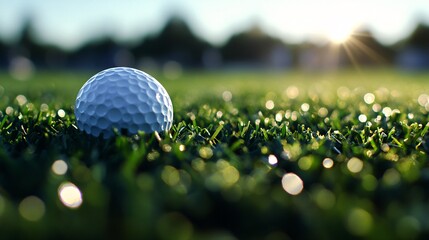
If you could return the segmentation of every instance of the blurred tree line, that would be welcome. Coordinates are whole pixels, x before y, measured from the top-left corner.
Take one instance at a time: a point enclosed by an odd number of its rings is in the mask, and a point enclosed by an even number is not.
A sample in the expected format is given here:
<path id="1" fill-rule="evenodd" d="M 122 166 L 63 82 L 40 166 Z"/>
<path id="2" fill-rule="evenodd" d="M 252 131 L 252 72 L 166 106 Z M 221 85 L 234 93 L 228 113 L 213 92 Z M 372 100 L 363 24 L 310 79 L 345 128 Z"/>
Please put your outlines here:
<path id="1" fill-rule="evenodd" d="M 429 26 L 421 23 L 415 29 L 408 37 L 391 46 L 385 46 L 378 41 L 368 29 L 358 29 L 345 44 L 339 45 L 327 42 L 319 43 L 306 42 L 299 44 L 290 44 L 267 34 L 259 26 L 254 26 L 247 30 L 233 35 L 221 46 L 215 46 L 200 38 L 194 34 L 185 21 L 177 17 L 172 17 L 158 33 L 144 38 L 133 44 L 116 42 L 108 36 L 93 40 L 72 51 L 67 51 L 55 46 L 39 43 L 34 36 L 31 21 L 27 21 L 22 30 L 20 37 L 15 43 L 7 44 L 0 42 L 0 69 L 6 69 L 21 64 L 30 64 L 39 69 L 102 69 L 114 66 L 159 67 L 173 63 L 182 68 L 197 68 L 216 69 L 221 68 L 278 69 L 299 68 L 307 70 L 328 70 L 355 65 L 368 67 L 381 66 L 396 66 L 407 69 L 429 69 Z"/>

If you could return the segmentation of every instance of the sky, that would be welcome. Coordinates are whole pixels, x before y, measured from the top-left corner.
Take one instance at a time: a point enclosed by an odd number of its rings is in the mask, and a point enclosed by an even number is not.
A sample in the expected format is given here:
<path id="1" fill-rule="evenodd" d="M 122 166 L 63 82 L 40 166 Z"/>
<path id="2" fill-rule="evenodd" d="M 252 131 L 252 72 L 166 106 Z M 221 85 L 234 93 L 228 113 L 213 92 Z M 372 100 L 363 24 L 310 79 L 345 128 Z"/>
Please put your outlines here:
<path id="1" fill-rule="evenodd" d="M 294 43 L 306 40 L 329 39 L 333 41 L 342 41 L 355 29 L 361 26 L 368 27 L 380 41 L 386 44 L 391 44 L 407 36 L 414 29 L 416 22 L 424 22 L 429 24 L 429 0 L 303 0 L 299 1 L 291 0 L 122 0 L 14 0 L 0 0 L 0 39 L 9 42 L 16 39 L 22 27 L 22 23 L 29 17 L 34 25 L 36 37 L 42 42 L 56 45 L 69 49 L 73 49 L 94 38 L 108 35 L 119 41 L 133 41 L 149 34 L 157 33 L 171 15 L 177 15 L 185 19 L 191 28 L 197 35 L 210 42 L 218 45 L 223 43 L 233 34 L 247 29 L 256 24 L 269 34 L 285 41 Z"/>

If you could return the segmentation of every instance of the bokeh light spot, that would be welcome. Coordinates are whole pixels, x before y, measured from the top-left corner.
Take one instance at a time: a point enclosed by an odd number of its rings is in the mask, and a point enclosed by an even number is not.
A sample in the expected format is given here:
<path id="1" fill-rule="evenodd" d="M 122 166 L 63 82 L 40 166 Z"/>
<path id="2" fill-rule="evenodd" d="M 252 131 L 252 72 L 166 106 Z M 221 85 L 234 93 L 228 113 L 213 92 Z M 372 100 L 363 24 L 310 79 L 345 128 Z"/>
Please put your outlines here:
<path id="1" fill-rule="evenodd" d="M 63 175 L 67 172 L 68 168 L 68 166 L 66 162 L 62 160 L 56 160 L 52 165 L 51 170 L 57 175 Z"/>
<path id="2" fill-rule="evenodd" d="M 321 107 L 318 111 L 318 113 L 319 117 L 323 117 L 322 118 L 327 116 L 328 114 L 329 113 L 327 108 L 323 107 Z"/>
<path id="3" fill-rule="evenodd" d="M 161 177 L 166 184 L 170 186 L 174 186 L 178 184 L 180 180 L 180 178 L 179 171 L 175 168 L 171 166 L 165 166 L 162 172 Z"/>
<path id="4" fill-rule="evenodd" d="M 22 106 L 27 103 L 28 100 L 27 99 L 24 95 L 18 95 L 17 97 L 16 95 L 16 100 L 19 106 Z"/>
<path id="5" fill-rule="evenodd" d="M 329 190 L 321 186 L 316 186 L 312 191 L 312 196 L 314 200 L 319 207 L 323 209 L 330 209 L 334 207 L 336 200 L 335 195 Z"/>
<path id="6" fill-rule="evenodd" d="M 4 198 L 0 195 L 0 216 L 2 215 L 5 209 L 6 203 Z"/>
<path id="7" fill-rule="evenodd" d="M 282 121 L 283 117 L 283 114 L 281 112 L 277 112 L 279 113 L 276 113 L 275 118 L 276 121 L 278 122 Z"/>
<path id="8" fill-rule="evenodd" d="M 293 173 L 286 173 L 282 178 L 282 186 L 284 190 L 288 193 L 292 195 L 297 195 L 301 193 L 304 187 L 303 181 L 302 181 L 300 177 Z"/>
<path id="9" fill-rule="evenodd" d="M 372 175 L 370 174 L 366 174 L 362 179 L 362 186 L 365 190 L 370 191 L 371 191 L 375 190 L 378 184 L 378 182 L 376 178 Z"/>
<path id="10" fill-rule="evenodd" d="M 358 118 L 358 119 L 361 123 L 365 123 L 367 120 L 367 116 L 363 114 L 360 114 Z"/>
<path id="11" fill-rule="evenodd" d="M 387 117 L 390 117 L 392 114 L 392 109 L 389 107 L 385 107 L 382 109 L 382 113 Z"/>
<path id="12" fill-rule="evenodd" d="M 229 91 L 225 91 L 222 93 L 222 97 L 225 102 L 230 102 L 232 100 L 232 96 L 233 96 L 231 92 Z"/>
<path id="13" fill-rule="evenodd" d="M 271 154 L 271 155 L 268 156 L 268 163 L 272 165 L 274 165 L 278 163 L 277 157 L 276 156 Z"/>
<path id="14" fill-rule="evenodd" d="M 418 219 L 412 216 L 405 216 L 400 219 L 397 224 L 396 230 L 399 236 L 403 239 L 417 239 L 418 234 L 421 230 L 421 224 Z"/>
<path id="15" fill-rule="evenodd" d="M 401 179 L 401 177 L 398 171 L 394 169 L 389 169 L 383 174 L 382 181 L 383 183 L 388 186 L 393 186 L 399 183 Z"/>
<path id="16" fill-rule="evenodd" d="M 173 212 L 171 213 L 167 213 L 163 215 L 159 218 L 157 223 L 156 228 L 161 239 L 184 239 L 182 240 L 189 239 L 193 239 L 193 225 L 185 216 L 180 213 Z"/>
<path id="17" fill-rule="evenodd" d="M 265 106 L 268 110 L 272 110 L 273 109 L 275 105 L 273 101 L 272 100 L 268 100 L 265 104 Z"/>
<path id="18" fill-rule="evenodd" d="M 61 118 L 65 117 L 66 113 L 63 109 L 59 109 L 57 112 L 58 116 Z"/>
<path id="19" fill-rule="evenodd" d="M 186 149 L 185 145 L 181 144 L 180 146 L 179 144 L 179 151 L 183 152 L 183 151 L 187 150 Z"/>
<path id="20" fill-rule="evenodd" d="M 301 106 L 301 110 L 305 112 L 309 111 L 310 107 L 311 106 L 307 103 L 303 103 Z"/>
<path id="21" fill-rule="evenodd" d="M 213 155 L 213 150 L 209 147 L 201 147 L 199 151 L 199 156 L 200 154 L 201 158 L 208 159 L 212 157 Z"/>
<path id="22" fill-rule="evenodd" d="M 366 104 L 370 104 L 374 103 L 375 99 L 375 95 L 372 93 L 366 93 L 364 96 L 364 100 Z"/>
<path id="23" fill-rule="evenodd" d="M 418 101 L 419 105 L 422 105 L 420 106 L 425 107 L 428 102 L 429 104 L 429 95 L 425 94 L 421 94 L 420 96 L 419 94 Z"/>
<path id="24" fill-rule="evenodd" d="M 347 167 L 350 172 L 355 173 L 359 173 L 363 168 L 363 161 L 358 158 L 354 157 L 347 162 Z"/>
<path id="25" fill-rule="evenodd" d="M 72 183 L 68 182 L 64 182 L 66 183 L 61 184 L 59 188 L 58 189 L 58 194 L 61 201 L 65 206 L 73 209 L 76 208 L 80 207 L 83 201 L 81 192 L 77 186 Z"/>
<path id="26" fill-rule="evenodd" d="M 295 86 L 289 86 L 286 90 L 286 94 L 288 98 L 293 99 L 297 98 L 299 95 L 299 89 Z"/>
<path id="27" fill-rule="evenodd" d="M 19 212 L 21 216 L 25 219 L 29 221 L 37 221 L 39 220 L 44 216 L 45 212 L 45 205 L 43 201 L 42 200 L 35 196 L 29 196 L 21 201 L 18 207 Z"/>
<path id="28" fill-rule="evenodd" d="M 300 158 L 298 161 L 298 165 L 300 169 L 305 170 L 309 170 L 313 165 L 313 158 L 309 156 L 307 156 Z"/>
<path id="29" fill-rule="evenodd" d="M 370 231 L 372 227 L 373 223 L 373 219 L 370 213 L 369 214 L 366 210 L 359 208 L 354 208 L 349 214 L 347 220 L 347 227 L 350 232 L 351 233 L 358 236 L 363 236 L 367 235 Z"/>
<path id="30" fill-rule="evenodd" d="M 375 112 L 380 112 L 381 110 L 382 109 L 380 104 L 377 103 L 372 106 L 372 110 Z"/>
<path id="31" fill-rule="evenodd" d="M 323 167 L 328 169 L 333 167 L 334 163 L 334 161 L 330 158 L 325 158 L 322 163 Z"/>

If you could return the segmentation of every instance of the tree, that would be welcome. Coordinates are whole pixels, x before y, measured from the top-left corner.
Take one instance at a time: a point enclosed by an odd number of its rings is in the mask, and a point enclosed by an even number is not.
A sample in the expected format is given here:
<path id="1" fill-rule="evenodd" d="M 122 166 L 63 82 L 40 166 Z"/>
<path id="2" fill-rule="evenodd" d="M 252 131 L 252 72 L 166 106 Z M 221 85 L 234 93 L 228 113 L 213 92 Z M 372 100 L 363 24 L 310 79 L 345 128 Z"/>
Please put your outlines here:
<path id="1" fill-rule="evenodd" d="M 152 57 L 161 61 L 168 61 L 172 60 L 184 65 L 200 65 L 201 63 L 203 52 L 211 46 L 208 43 L 195 35 L 184 20 L 178 17 L 172 17 L 167 22 L 159 34 L 150 36 L 145 39 L 133 50 L 137 55 L 139 57 Z"/>
<path id="2" fill-rule="evenodd" d="M 345 55 L 345 59 L 349 59 L 349 62 L 353 64 L 368 66 L 373 66 L 388 65 L 393 63 L 394 59 L 394 51 L 390 48 L 382 44 L 375 38 L 370 30 L 363 28 L 354 32 L 348 41 L 343 45 L 342 54 Z"/>
<path id="3" fill-rule="evenodd" d="M 99 70 L 115 66 L 115 56 L 121 47 L 114 41 L 109 37 L 101 37 L 86 44 L 76 51 L 72 53 L 69 57 L 69 67 L 83 69 L 97 69 Z"/>
<path id="4" fill-rule="evenodd" d="M 7 67 L 8 63 L 7 57 L 8 51 L 8 47 L 4 42 L 0 41 L 0 69 L 3 69 Z"/>
<path id="5" fill-rule="evenodd" d="M 221 53 L 225 62 L 230 63 L 249 63 L 253 64 L 264 65 L 269 64 L 271 57 L 275 54 L 282 52 L 285 56 L 289 54 L 284 43 L 279 39 L 270 36 L 263 32 L 259 26 L 256 25 L 247 30 L 232 36 L 221 49 Z"/>
<path id="6" fill-rule="evenodd" d="M 405 41 L 405 44 L 412 47 L 424 49 L 429 49 L 429 25 L 424 25 L 423 23 L 419 23 L 414 30 L 410 35 Z"/>

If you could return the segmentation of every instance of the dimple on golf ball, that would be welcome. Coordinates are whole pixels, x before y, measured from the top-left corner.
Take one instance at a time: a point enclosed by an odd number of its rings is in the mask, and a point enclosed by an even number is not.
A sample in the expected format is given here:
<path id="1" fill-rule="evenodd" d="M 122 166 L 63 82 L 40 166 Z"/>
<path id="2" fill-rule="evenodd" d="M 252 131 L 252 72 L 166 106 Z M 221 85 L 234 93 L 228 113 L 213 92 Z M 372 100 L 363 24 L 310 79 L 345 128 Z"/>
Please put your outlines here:
<path id="1" fill-rule="evenodd" d="M 155 78 L 144 72 L 136 69 L 125 67 L 117 67 L 104 70 L 91 77 L 83 86 L 78 93 L 74 109 L 78 128 L 83 131 L 96 137 L 102 135 L 106 138 L 113 137 L 115 128 L 122 133 L 132 135 L 137 134 L 139 130 L 146 133 L 166 131 L 170 129 L 173 121 L 173 108 L 171 100 L 166 90 Z"/>

